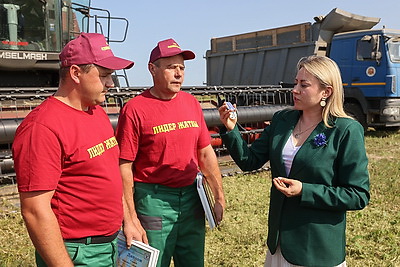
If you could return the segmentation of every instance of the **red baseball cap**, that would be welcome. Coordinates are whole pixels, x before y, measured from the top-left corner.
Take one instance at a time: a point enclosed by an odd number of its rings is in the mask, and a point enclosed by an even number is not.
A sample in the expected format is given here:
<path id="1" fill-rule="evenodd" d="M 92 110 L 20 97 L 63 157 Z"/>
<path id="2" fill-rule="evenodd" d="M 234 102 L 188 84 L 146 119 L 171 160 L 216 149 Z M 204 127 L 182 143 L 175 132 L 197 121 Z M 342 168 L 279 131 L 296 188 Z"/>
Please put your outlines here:
<path id="1" fill-rule="evenodd" d="M 72 65 L 93 64 L 106 68 L 113 70 L 126 69 L 131 68 L 134 64 L 134 62 L 117 57 L 115 57 L 112 51 L 105 38 L 102 34 L 94 33 L 81 33 L 78 37 L 72 40 L 66 44 L 59 56 L 61 63 L 61 67 L 68 67 Z"/>
<path id="2" fill-rule="evenodd" d="M 187 50 L 181 50 L 180 46 L 177 43 L 177 42 L 172 39 L 168 39 L 158 42 L 157 46 L 153 49 L 151 53 L 149 63 L 153 63 L 160 58 L 171 57 L 180 54 L 182 54 L 184 60 L 190 60 L 195 58 L 195 54 L 191 51 Z"/>

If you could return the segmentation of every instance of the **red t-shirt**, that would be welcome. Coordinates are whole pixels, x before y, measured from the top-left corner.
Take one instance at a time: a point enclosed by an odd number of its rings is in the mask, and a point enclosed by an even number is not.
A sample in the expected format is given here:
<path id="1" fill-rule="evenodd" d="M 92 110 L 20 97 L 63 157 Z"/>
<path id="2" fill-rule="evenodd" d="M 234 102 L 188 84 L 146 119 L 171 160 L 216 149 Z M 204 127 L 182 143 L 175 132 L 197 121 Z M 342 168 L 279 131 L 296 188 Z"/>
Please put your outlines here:
<path id="1" fill-rule="evenodd" d="M 65 104 L 53 97 L 49 97 L 26 117 L 17 130 L 13 146 L 13 154 L 19 192 L 24 192 L 44 190 L 56 190 L 50 204 L 60 224 L 62 236 L 66 239 L 100 235 L 109 235 L 114 233 L 120 228 L 123 216 L 122 205 L 122 180 L 120 175 L 118 162 L 119 150 L 109 118 L 102 108 L 98 106 L 93 107 L 87 112 L 77 110 Z"/>
<path id="2" fill-rule="evenodd" d="M 120 158 L 133 162 L 133 169 L 134 181 L 159 184 L 174 187 L 182 187 L 193 184 L 198 168 L 197 150 L 210 145 L 210 137 L 199 102 L 190 94 L 180 91 L 175 98 L 168 100 L 157 99 L 152 94 L 147 90 L 129 101 L 124 107 L 119 118 L 116 136 L 121 150 Z"/>

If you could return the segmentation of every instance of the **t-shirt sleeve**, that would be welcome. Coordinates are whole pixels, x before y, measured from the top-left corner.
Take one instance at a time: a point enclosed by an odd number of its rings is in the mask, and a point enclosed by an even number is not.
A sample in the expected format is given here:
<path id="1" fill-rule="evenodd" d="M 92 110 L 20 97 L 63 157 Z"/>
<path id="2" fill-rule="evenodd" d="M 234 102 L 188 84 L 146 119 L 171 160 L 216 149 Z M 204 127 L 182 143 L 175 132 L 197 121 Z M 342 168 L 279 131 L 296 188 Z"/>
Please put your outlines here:
<path id="1" fill-rule="evenodd" d="M 136 157 L 138 149 L 138 145 L 139 135 L 138 126 L 137 120 L 134 119 L 134 111 L 130 107 L 129 102 L 123 108 L 119 117 L 116 132 L 116 138 L 120 148 L 120 158 L 125 160 L 134 161 Z"/>
<path id="2" fill-rule="evenodd" d="M 61 176 L 62 168 L 62 151 L 60 143 L 56 135 L 48 128 L 40 123 L 32 122 L 17 132 L 13 145 L 13 155 L 18 187 L 19 192 L 47 190 L 52 190 L 56 189 L 59 180 Z"/>
<path id="3" fill-rule="evenodd" d="M 200 105 L 198 101 L 196 100 L 198 107 L 200 111 L 201 123 L 201 131 L 200 136 L 198 142 L 198 149 L 201 149 L 207 146 L 211 143 L 211 137 L 207 126 L 205 121 L 203 112 Z"/>

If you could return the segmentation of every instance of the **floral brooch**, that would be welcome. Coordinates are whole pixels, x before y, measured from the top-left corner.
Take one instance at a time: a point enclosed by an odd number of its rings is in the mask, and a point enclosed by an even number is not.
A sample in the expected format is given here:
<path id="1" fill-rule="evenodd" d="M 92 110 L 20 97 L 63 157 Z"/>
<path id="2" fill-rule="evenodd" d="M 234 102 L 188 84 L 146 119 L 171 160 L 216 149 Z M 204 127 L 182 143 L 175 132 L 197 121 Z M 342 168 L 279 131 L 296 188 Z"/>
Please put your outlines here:
<path id="1" fill-rule="evenodd" d="M 321 147 L 326 145 L 327 144 L 326 135 L 324 133 L 321 133 L 317 134 L 314 138 L 313 142 L 316 147 Z"/>

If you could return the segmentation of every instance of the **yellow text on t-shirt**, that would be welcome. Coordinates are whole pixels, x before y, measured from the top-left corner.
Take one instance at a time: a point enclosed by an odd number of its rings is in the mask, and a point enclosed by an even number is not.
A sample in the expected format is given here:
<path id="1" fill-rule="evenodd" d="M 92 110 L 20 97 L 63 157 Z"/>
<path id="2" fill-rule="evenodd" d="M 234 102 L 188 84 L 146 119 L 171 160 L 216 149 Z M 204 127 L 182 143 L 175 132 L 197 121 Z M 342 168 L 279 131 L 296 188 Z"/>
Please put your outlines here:
<path id="1" fill-rule="evenodd" d="M 101 155 L 107 150 L 112 148 L 118 145 L 116 138 L 114 136 L 88 149 L 87 150 L 89 154 L 89 157 L 90 159 Z"/>
<path id="2" fill-rule="evenodd" d="M 179 130 L 189 128 L 198 128 L 199 126 L 197 122 L 198 121 L 181 121 L 183 122 L 173 123 L 169 123 L 156 126 L 153 127 L 153 134 L 156 134 L 169 132 L 174 131 L 178 129 Z"/>

